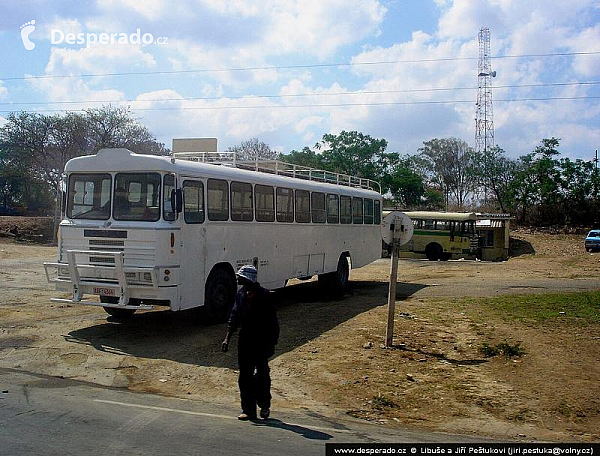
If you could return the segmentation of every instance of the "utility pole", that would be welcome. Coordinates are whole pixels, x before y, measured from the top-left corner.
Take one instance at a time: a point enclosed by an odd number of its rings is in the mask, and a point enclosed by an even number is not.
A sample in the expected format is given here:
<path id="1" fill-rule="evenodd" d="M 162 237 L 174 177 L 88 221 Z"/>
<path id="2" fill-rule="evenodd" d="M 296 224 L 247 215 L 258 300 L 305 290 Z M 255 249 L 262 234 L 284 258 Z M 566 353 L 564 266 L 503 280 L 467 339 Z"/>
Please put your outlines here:
<path id="1" fill-rule="evenodd" d="M 476 152 L 483 154 L 484 160 L 484 181 L 486 184 L 484 187 L 484 204 L 487 204 L 488 159 L 487 154 L 488 149 L 494 147 L 493 103 L 492 102 L 492 78 L 496 76 L 496 72 L 491 70 L 490 45 L 490 33 L 489 28 L 481 28 L 478 35 L 479 45 L 478 76 L 478 89 L 476 106 L 475 131 Z"/>
<path id="2" fill-rule="evenodd" d="M 388 314 L 386 334 L 386 347 L 393 347 L 394 322 L 397 278 L 399 253 L 400 246 L 406 243 L 411 239 L 414 228 L 411 219 L 404 213 L 398 211 L 394 211 L 387 215 L 382 224 L 381 232 L 383 240 L 392 246 L 392 253 L 390 275 L 390 280 L 388 294 Z"/>
<path id="3" fill-rule="evenodd" d="M 595 152 L 595 156 L 594 163 L 595 161 L 594 181 L 594 197 L 597 202 L 598 200 L 598 186 L 599 182 L 598 169 L 598 151 L 596 148 Z"/>

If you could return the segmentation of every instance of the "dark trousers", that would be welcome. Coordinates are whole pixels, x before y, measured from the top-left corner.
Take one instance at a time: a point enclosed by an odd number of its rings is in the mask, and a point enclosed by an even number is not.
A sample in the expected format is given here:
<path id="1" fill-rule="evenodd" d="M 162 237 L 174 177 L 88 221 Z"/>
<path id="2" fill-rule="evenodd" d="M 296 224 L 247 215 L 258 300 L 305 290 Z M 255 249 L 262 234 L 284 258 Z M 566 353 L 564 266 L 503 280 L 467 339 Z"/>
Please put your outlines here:
<path id="1" fill-rule="evenodd" d="M 271 398 L 270 390 L 271 380 L 269 375 L 270 371 L 268 364 L 269 356 L 262 350 L 254 350 L 249 347 L 241 347 L 238 351 L 239 375 L 238 383 L 240 391 L 242 411 L 250 416 L 256 416 L 257 412 L 256 405 L 262 409 L 270 408 Z"/>

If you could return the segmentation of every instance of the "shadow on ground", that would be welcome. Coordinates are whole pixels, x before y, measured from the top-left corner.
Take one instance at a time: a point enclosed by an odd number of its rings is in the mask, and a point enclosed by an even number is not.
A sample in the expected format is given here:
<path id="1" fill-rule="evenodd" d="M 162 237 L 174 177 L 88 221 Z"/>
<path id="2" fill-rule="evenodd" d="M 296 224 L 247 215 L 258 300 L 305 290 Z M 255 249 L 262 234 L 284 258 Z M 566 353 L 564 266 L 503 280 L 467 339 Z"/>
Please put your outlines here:
<path id="1" fill-rule="evenodd" d="M 236 340 L 232 341 L 232 349 L 225 355 L 219 350 L 226 331 L 226 324 L 207 324 L 197 309 L 179 312 L 155 311 L 136 314 L 129 320 L 118 322 L 108 318 L 106 322 L 72 331 L 64 337 L 67 342 L 90 345 L 101 351 L 151 359 L 166 359 L 182 363 L 204 366 L 236 368 L 237 364 Z M 387 304 L 388 284 L 383 282 L 352 281 L 349 292 L 339 300 L 326 300 L 316 281 L 289 286 L 276 292 L 277 309 L 281 330 L 281 334 L 275 357 L 305 344 L 340 324 L 376 307 Z M 397 283 L 397 300 L 405 299 L 427 285 Z"/>
<path id="2" fill-rule="evenodd" d="M 529 254 L 535 254 L 536 252 L 534 248 L 530 242 L 520 239 L 513 237 L 511 237 L 509 241 L 509 255 L 512 257 L 516 257 Z"/>

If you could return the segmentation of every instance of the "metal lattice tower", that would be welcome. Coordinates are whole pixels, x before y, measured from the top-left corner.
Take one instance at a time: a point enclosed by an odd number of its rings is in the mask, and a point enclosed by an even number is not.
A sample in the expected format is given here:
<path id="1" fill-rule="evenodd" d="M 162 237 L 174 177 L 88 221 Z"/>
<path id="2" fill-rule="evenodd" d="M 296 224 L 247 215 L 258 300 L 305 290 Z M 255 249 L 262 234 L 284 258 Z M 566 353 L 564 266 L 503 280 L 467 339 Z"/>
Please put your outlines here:
<path id="1" fill-rule="evenodd" d="M 490 33 L 489 28 L 481 28 L 478 35 L 479 45 L 478 78 L 478 90 L 476 108 L 476 131 L 475 135 L 476 149 L 479 152 L 484 152 L 494 146 L 493 107 L 492 100 L 492 78 L 496 76 L 496 72 L 491 70 L 490 47 Z"/>

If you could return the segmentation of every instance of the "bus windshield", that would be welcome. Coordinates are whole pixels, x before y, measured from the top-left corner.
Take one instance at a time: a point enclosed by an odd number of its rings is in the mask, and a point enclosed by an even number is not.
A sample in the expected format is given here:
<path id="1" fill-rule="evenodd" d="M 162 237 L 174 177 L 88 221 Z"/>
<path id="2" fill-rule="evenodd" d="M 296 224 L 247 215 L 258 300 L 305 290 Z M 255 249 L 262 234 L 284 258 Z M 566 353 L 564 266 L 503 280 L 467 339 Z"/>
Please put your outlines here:
<path id="1" fill-rule="evenodd" d="M 114 198 L 113 209 L 113 219 L 118 220 L 147 221 L 157 221 L 160 217 L 160 196 L 161 178 L 158 173 L 118 173 L 115 178 Z"/>
<path id="2" fill-rule="evenodd" d="M 107 173 L 87 174 L 87 173 L 70 174 L 67 201 L 67 217 L 74 219 L 105 220 L 110 219 L 112 203 L 112 215 L 115 220 L 142 221 L 158 221 L 160 217 L 161 185 L 161 176 L 157 173 L 119 173 L 115 176 L 113 189 L 111 175 Z"/>
<path id="3" fill-rule="evenodd" d="M 67 217 L 74 219 L 87 219 L 104 220 L 108 219 L 110 215 L 111 195 L 111 174 L 71 174 L 69 178 L 67 205 Z"/>

